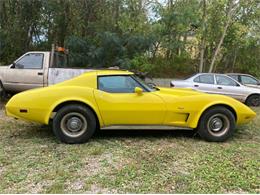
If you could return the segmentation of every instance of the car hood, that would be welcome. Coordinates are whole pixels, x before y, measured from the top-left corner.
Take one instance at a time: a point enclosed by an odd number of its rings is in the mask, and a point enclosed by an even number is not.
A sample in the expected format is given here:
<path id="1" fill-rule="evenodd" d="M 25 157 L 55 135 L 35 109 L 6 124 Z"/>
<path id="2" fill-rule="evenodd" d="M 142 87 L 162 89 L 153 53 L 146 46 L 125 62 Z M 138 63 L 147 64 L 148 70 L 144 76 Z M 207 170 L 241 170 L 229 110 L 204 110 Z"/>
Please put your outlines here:
<path id="1" fill-rule="evenodd" d="M 171 80 L 171 82 L 176 83 L 177 83 L 190 82 L 188 80 L 184 80 L 178 79 L 180 80 Z"/>
<path id="2" fill-rule="evenodd" d="M 185 96 L 198 95 L 205 94 L 205 93 L 197 91 L 192 89 L 184 88 L 168 88 L 158 87 L 159 91 L 160 89 L 159 93 L 162 94 L 166 94 L 178 96 Z"/>
<path id="3" fill-rule="evenodd" d="M 245 84 L 246 87 L 257 88 L 255 89 L 260 89 L 260 85 L 255 85 Z"/>
<path id="4" fill-rule="evenodd" d="M 245 90 L 250 94 L 257 93 L 255 94 L 260 94 L 260 87 L 254 86 L 255 87 L 252 86 L 244 85 L 243 88 L 244 86 L 243 90 Z"/>
<path id="5" fill-rule="evenodd" d="M 0 69 L 6 69 L 10 66 L 0 66 Z"/>

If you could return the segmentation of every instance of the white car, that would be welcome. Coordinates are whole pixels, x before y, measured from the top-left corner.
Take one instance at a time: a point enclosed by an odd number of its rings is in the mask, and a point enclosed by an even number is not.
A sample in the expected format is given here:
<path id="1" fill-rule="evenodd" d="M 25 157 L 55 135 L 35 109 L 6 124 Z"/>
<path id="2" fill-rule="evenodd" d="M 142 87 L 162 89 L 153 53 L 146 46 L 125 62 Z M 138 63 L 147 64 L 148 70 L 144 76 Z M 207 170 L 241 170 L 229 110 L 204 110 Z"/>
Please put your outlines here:
<path id="1" fill-rule="evenodd" d="M 200 73 L 187 78 L 189 79 L 181 80 L 174 80 L 170 82 L 171 87 L 182 88 L 189 88 L 200 91 L 213 94 L 217 94 L 226 95 L 234 98 L 248 105 L 249 106 L 260 106 L 260 89 L 256 88 L 254 88 L 243 85 L 234 79 L 228 76 L 223 74 L 205 73 Z"/>

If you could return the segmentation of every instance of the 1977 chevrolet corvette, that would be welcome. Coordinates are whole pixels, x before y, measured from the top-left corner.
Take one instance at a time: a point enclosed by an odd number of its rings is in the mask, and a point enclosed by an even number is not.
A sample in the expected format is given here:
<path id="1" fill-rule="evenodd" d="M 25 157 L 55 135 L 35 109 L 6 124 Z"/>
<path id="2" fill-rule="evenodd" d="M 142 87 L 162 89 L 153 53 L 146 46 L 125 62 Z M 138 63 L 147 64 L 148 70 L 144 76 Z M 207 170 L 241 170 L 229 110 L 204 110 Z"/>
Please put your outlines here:
<path id="1" fill-rule="evenodd" d="M 137 125 L 141 126 L 150 125 L 155 125 L 185 127 L 194 129 L 198 132 L 200 136 L 208 141 L 224 141 L 230 137 L 234 132 L 236 125 L 244 124 L 250 121 L 255 117 L 256 113 L 247 106 L 232 98 L 225 96 L 208 94 L 188 89 L 151 88 L 132 73 L 127 71 L 117 70 L 99 70 L 86 73 L 80 76 L 49 87 L 31 90 L 17 94 L 10 99 L 6 106 L 6 112 L 8 116 L 47 124 L 51 123 L 54 133 L 60 141 L 67 143 L 81 143 L 85 142 L 92 136 L 96 129 L 110 126 Z"/>

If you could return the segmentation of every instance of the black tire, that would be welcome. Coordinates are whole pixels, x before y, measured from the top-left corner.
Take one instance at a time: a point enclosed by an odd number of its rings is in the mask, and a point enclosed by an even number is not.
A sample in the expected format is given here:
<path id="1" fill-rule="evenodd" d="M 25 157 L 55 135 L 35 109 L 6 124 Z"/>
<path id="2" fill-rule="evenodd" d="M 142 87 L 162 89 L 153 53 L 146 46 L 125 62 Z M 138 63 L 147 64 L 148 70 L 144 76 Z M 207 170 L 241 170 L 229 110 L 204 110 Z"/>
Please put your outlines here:
<path id="1" fill-rule="evenodd" d="M 234 114 L 228 109 L 224 107 L 220 106 L 216 106 L 209 109 L 205 111 L 200 119 L 199 124 L 197 129 L 200 136 L 207 141 L 216 142 L 220 142 L 225 141 L 232 136 L 235 130 L 236 124 L 236 122 Z"/>
<path id="2" fill-rule="evenodd" d="M 5 100 L 6 94 L 6 93 L 1 81 L 0 82 L 0 101 L 1 101 Z"/>
<path id="3" fill-rule="evenodd" d="M 252 95 L 248 97 L 246 101 L 246 105 L 254 107 L 256 107 L 260 106 L 260 95 L 254 94 L 256 95 Z"/>
<path id="4" fill-rule="evenodd" d="M 57 112 L 53 120 L 53 123 L 52 128 L 55 135 L 60 141 L 65 143 L 74 144 L 84 143 L 88 141 L 92 136 L 94 133 L 96 129 L 97 123 L 96 118 L 93 112 L 88 108 L 82 105 L 73 104 L 62 107 L 58 112 Z"/>

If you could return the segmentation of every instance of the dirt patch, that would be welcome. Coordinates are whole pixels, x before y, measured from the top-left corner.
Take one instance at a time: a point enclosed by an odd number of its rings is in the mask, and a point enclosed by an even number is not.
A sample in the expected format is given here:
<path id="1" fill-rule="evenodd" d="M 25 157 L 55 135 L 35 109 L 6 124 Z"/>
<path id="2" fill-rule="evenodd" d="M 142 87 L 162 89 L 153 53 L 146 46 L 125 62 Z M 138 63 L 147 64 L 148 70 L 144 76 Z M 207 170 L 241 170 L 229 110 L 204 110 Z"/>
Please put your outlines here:
<path id="1" fill-rule="evenodd" d="M 86 159 L 86 164 L 83 171 L 82 170 L 78 172 L 80 173 L 87 177 L 89 177 L 95 175 L 102 170 L 102 167 L 100 162 L 100 158 L 96 157 L 93 157 Z"/>
<path id="2" fill-rule="evenodd" d="M 5 168 L 4 167 L 0 167 L 0 178 L 5 170 Z"/>
<path id="3" fill-rule="evenodd" d="M 1 101 L 0 103 L 0 122 L 2 122 L 3 121 L 4 123 L 4 121 L 7 122 L 13 121 L 14 119 L 10 117 L 7 117 L 5 111 L 5 106 Z M 1 126 L 1 123 L 0 124 Z"/>
<path id="4" fill-rule="evenodd" d="M 105 194 L 114 194 L 118 193 L 117 190 L 114 189 L 110 190 L 106 188 L 103 188 L 96 184 L 92 184 L 89 191 L 85 191 L 84 193 L 90 194 L 88 193 L 95 194 L 102 194 L 100 193 Z"/>
<path id="5" fill-rule="evenodd" d="M 83 180 L 77 179 L 77 180 L 69 184 L 68 190 L 71 191 L 78 191 L 83 189 L 85 184 Z"/>
<path id="6" fill-rule="evenodd" d="M 34 194 L 37 194 L 42 192 L 46 187 L 50 186 L 52 182 L 48 180 L 44 180 L 46 181 L 42 181 L 38 183 L 31 183 L 25 187 L 28 189 L 30 190 L 26 193 Z"/>

